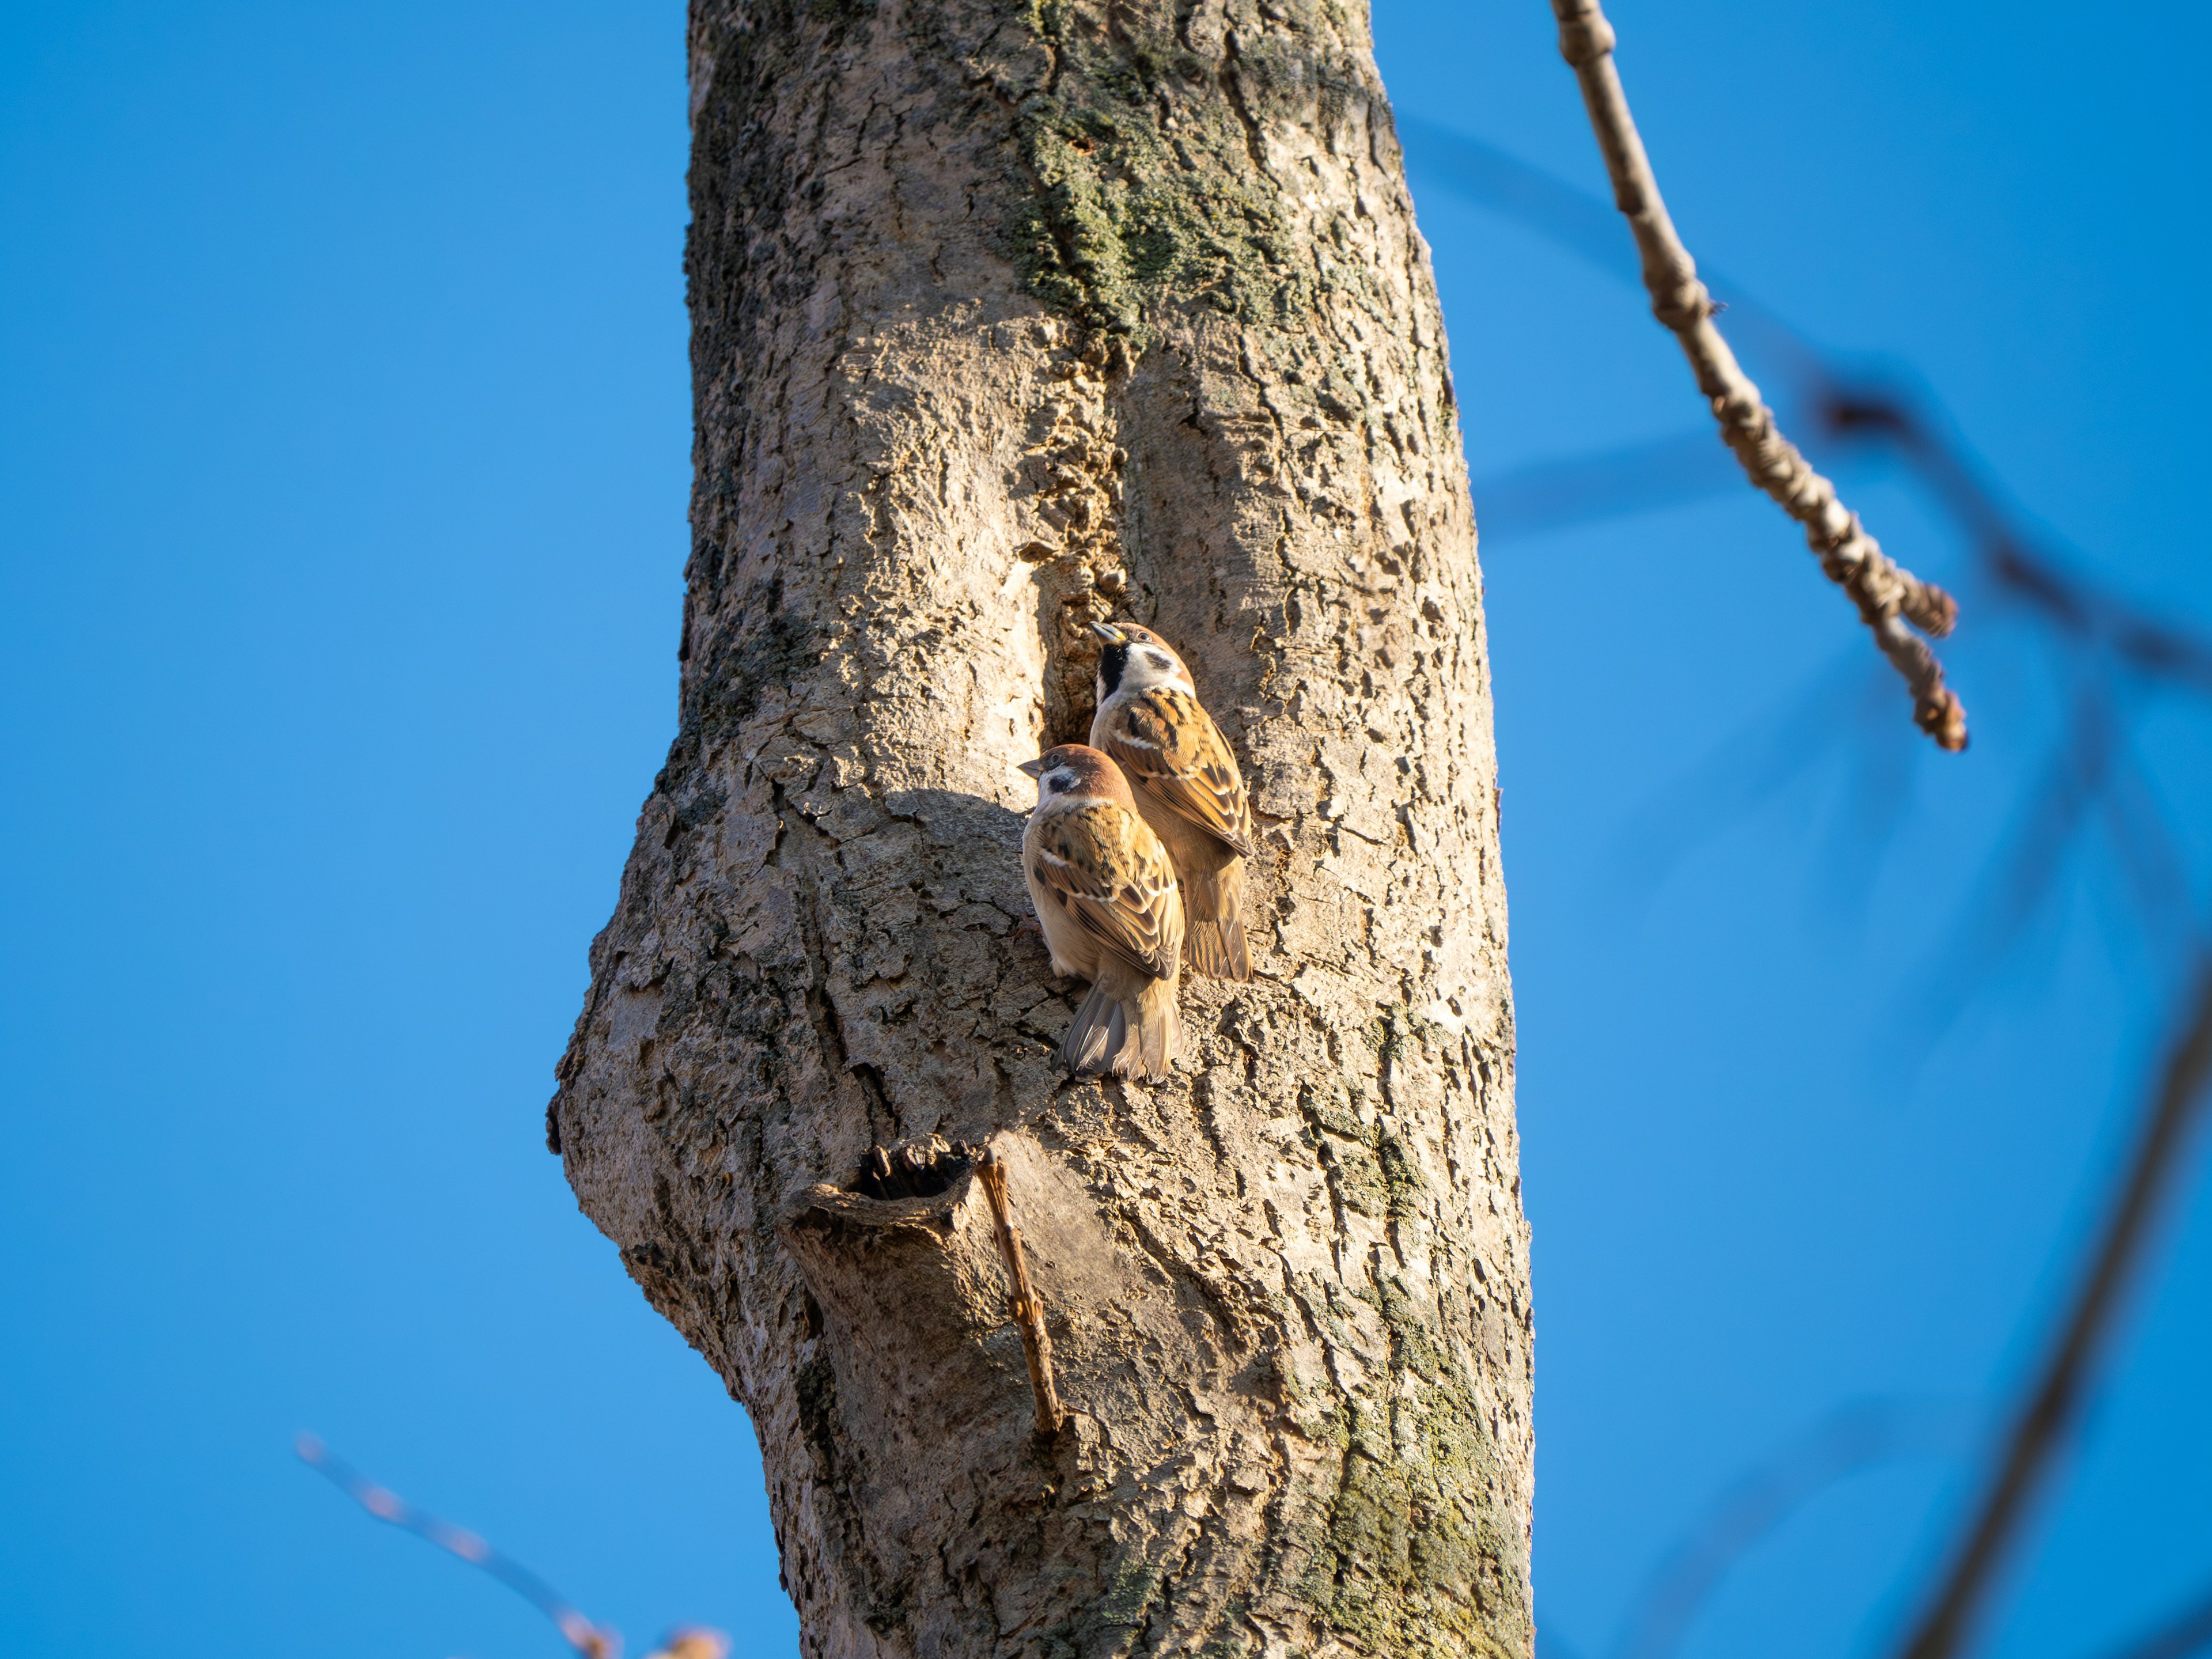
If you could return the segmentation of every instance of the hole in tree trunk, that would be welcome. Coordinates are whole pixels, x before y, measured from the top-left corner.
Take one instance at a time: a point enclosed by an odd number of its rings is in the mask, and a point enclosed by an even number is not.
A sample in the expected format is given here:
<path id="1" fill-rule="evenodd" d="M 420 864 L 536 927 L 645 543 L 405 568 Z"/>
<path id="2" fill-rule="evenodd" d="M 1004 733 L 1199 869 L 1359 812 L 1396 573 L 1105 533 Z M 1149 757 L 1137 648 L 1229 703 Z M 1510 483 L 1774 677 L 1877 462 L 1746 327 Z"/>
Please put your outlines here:
<path id="1" fill-rule="evenodd" d="M 969 1150 L 950 1146 L 939 1140 L 927 1145 L 912 1144 L 890 1149 L 873 1146 L 848 1190 L 862 1196 L 884 1200 L 934 1197 L 946 1191 L 972 1167 Z"/>

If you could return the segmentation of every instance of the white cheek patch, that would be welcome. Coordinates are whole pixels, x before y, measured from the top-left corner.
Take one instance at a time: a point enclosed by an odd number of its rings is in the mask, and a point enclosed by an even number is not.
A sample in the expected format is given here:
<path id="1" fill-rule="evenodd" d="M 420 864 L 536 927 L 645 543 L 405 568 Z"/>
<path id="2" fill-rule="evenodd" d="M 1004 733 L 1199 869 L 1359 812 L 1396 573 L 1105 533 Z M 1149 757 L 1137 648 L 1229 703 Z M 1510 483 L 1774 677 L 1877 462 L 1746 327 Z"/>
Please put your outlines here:
<path id="1" fill-rule="evenodd" d="M 1182 670 L 1172 667 L 1160 669 L 1149 663 L 1133 659 L 1116 690 L 1109 701 L 1117 702 L 1124 698 L 1136 696 L 1163 688 L 1182 691 L 1195 699 L 1196 694 L 1186 673 Z"/>
<path id="2" fill-rule="evenodd" d="M 1106 798 L 1088 794 L 1071 794 L 1063 796 L 1054 796 L 1039 803 L 1041 811 L 1048 809 L 1048 815 L 1054 818 L 1083 815 L 1084 809 L 1101 807 L 1119 808 L 1119 803 Z"/>

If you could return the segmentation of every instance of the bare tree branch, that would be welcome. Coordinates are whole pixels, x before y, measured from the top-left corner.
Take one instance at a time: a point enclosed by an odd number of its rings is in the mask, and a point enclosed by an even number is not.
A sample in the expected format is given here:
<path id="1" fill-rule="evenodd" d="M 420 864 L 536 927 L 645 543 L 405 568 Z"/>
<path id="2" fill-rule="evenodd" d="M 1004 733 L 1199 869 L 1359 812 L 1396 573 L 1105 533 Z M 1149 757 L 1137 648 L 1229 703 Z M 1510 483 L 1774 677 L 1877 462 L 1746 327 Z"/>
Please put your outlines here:
<path id="1" fill-rule="evenodd" d="M 1961 1650 L 2051 1464 L 2073 1426 L 2112 1324 L 2137 1272 L 2148 1228 L 2179 1166 L 2212 1068 L 2212 967 L 2203 968 L 2193 1006 L 2148 1105 L 2144 1123 L 2084 1279 L 2033 1390 L 2009 1431 L 1994 1478 L 1972 1515 L 1954 1557 L 1900 1653 L 1904 1659 L 1947 1659 Z"/>
<path id="2" fill-rule="evenodd" d="M 1966 533 L 1987 580 L 2075 641 L 2104 651 L 2147 683 L 2212 696 L 2212 642 L 2074 573 L 2074 553 L 2032 532 L 1963 442 L 1941 402 L 1901 384 L 1849 369 L 1736 284 L 1717 278 L 1735 329 L 1749 331 L 1754 353 L 1773 359 L 1822 436 L 1846 443 L 1878 445 L 1898 456 Z M 1492 536 L 1646 509 L 1713 492 L 1723 476 L 1699 464 L 1703 453 L 1688 434 L 1618 451 L 1546 462 L 1474 482 L 1486 533 Z M 1620 246 L 1609 210 L 1571 185 L 1469 136 L 1401 115 L 1400 131 L 1413 141 L 1408 162 L 1470 200 L 1527 227 L 1622 281 L 1638 279 L 1638 262 Z"/>
<path id="3" fill-rule="evenodd" d="M 295 1443 L 300 1458 L 345 1492 L 373 1516 L 418 1536 L 498 1580 L 532 1603 L 554 1623 L 568 1644 L 586 1659 L 618 1659 L 622 1641 L 612 1629 L 596 1626 L 528 1569 L 504 1555 L 481 1537 L 418 1509 L 371 1480 L 334 1455 L 314 1435 L 301 1434 Z M 678 1641 L 711 1633 L 681 1632 Z"/>
<path id="4" fill-rule="evenodd" d="M 2187 1659 L 2212 1648 L 2212 1593 L 2206 1593 L 2153 1630 L 2106 1656 L 2105 1659 Z"/>
<path id="5" fill-rule="evenodd" d="M 1653 509 L 1741 489 L 1740 476 L 1705 430 L 1692 431 L 1601 452 L 1537 462 L 1474 481 L 1473 493 L 1484 536 L 1492 538 Z"/>
<path id="6" fill-rule="evenodd" d="M 1630 219 L 1654 313 L 1680 343 L 1728 443 L 1750 478 L 1802 525 L 1825 573 L 1850 596 L 1884 653 L 1905 679 L 1915 698 L 1915 722 L 1947 750 L 1962 750 L 1967 740 L 1965 711 L 1923 634 L 1941 639 L 1956 623 L 1956 605 L 1942 588 L 1923 582 L 1890 560 L 1823 477 L 1780 431 L 1774 417 L 1711 319 L 1717 309 L 1668 215 L 1613 61 L 1615 35 L 1595 0 L 1553 0 L 1564 58 L 1575 69 L 1620 211 Z"/>
<path id="7" fill-rule="evenodd" d="M 1966 1427 L 1958 1410 L 1897 1400 L 1873 1399 L 1850 1402 L 1828 1413 L 1809 1431 L 1733 1481 L 1684 1538 L 1662 1557 L 1625 1625 L 1616 1651 L 1620 1659 L 1670 1659 L 1712 1592 L 1741 1558 L 1812 1498 L 1842 1479 L 1899 1457 L 1953 1449 Z"/>
<path id="8" fill-rule="evenodd" d="M 2074 573 L 2075 560 L 2031 526 L 1974 460 L 1939 404 L 1908 388 L 1845 368 L 1764 309 L 1732 294 L 1735 316 L 1754 325 L 1754 346 L 1773 350 L 1819 434 L 1840 441 L 1877 444 L 1894 453 L 1960 527 L 1990 586 L 2045 625 L 2064 661 L 2079 671 L 2067 734 L 2042 786 L 2020 817 L 2013 849 L 1978 908 L 1990 914 L 1980 932 L 2009 938 L 2054 884 L 2057 862 L 2094 809 L 2100 811 L 2148 931 L 2190 935 L 2186 872 L 2149 781 L 2135 758 L 2116 696 L 2130 686 L 2212 695 L 2212 641 Z M 2063 1446 L 2111 1319 L 2137 1273 L 2144 1230 L 2169 1179 L 2212 1055 L 2212 980 L 2209 980 L 2166 1071 L 2106 1226 L 2096 1239 L 2063 1334 L 2014 1420 L 2000 1468 L 1909 1653 L 1919 1659 L 1956 1653 L 2054 1455 Z M 1475 488 L 1487 528 L 1534 528 L 1667 504 L 1710 489 L 1714 478 L 1690 460 L 1686 439 L 1541 465 Z M 1601 208 L 1569 185 L 1463 136 L 1408 123 L 1419 135 L 1414 157 L 1460 191 L 1620 275 L 1625 264 L 1597 234 Z M 2181 1659 L 2212 1646 L 2212 1596 L 2109 1658 Z M 1758 799 L 1809 756 L 1818 733 L 1805 733 L 1740 787 Z M 1784 728 L 1799 732 L 1807 722 L 1802 710 Z"/>
<path id="9" fill-rule="evenodd" d="M 1962 445 L 1947 432 L 1948 421 L 1916 407 L 1913 399 L 1887 387 L 1851 383 L 1819 362 L 1814 355 L 1815 381 L 1810 389 L 1822 427 L 1840 438 L 1877 438 L 1894 450 L 1924 483 L 1974 543 L 1989 579 L 2002 591 L 2033 609 L 2065 635 L 2107 653 L 2131 671 L 2148 679 L 2179 686 L 2200 695 L 2212 693 L 2212 644 L 2071 574 L 2063 558 L 2036 546 Z"/>

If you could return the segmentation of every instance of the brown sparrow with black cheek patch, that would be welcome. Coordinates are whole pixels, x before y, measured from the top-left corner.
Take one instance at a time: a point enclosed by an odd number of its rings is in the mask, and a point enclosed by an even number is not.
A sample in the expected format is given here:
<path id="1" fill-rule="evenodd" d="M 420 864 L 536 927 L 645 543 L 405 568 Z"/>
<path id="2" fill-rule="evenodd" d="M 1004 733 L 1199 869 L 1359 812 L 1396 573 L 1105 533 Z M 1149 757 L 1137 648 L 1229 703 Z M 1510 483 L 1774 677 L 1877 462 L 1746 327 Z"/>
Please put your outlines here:
<path id="1" fill-rule="evenodd" d="M 1240 915 L 1243 860 L 1254 853 L 1249 804 L 1235 756 L 1198 698 L 1182 659 L 1155 633 L 1133 623 L 1093 623 L 1092 629 L 1103 642 L 1097 678 L 1097 710 L 1090 733 L 1091 745 L 1112 759 L 1129 780 L 1139 813 L 1164 844 L 1175 866 L 1186 908 L 1188 964 L 1195 972 L 1227 980 L 1249 980 L 1251 965 Z"/>
<path id="2" fill-rule="evenodd" d="M 1062 1040 L 1060 1061 L 1077 1078 L 1106 1072 L 1158 1080 L 1166 1079 L 1180 1039 L 1176 999 L 1185 923 L 1172 861 L 1139 812 L 1127 781 L 1109 757 L 1082 744 L 1064 744 L 1019 768 L 1039 781 L 1039 799 L 1024 836 L 1024 870 L 1055 973 L 1091 981 L 1092 988 Z"/>

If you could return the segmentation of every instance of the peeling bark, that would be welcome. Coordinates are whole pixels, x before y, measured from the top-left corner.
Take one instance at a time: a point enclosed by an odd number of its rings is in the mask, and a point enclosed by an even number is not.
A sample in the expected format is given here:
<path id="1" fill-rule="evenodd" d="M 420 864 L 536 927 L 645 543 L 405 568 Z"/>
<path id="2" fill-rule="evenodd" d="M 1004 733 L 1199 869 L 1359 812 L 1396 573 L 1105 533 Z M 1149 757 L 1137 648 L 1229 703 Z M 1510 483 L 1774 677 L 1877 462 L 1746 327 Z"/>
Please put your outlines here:
<path id="1" fill-rule="evenodd" d="M 647 803 L 547 1122 L 576 1194 L 650 1298 L 717 1369 L 759 1430 L 782 1561 L 810 1656 L 1528 1653 L 1530 1318 L 1480 584 L 1440 319 L 1361 11 L 1303 0 L 1017 5 L 935 0 L 693 3 L 691 282 L 697 439 L 678 734 Z M 1184 981 L 1185 1059 L 1167 1085 L 1062 1084 L 1049 1060 L 1078 995 L 1028 935 L 1018 843 L 1034 790 L 1014 765 L 1088 726 L 1095 617 L 1153 626 L 1181 649 L 1251 783 L 1261 845 L 1246 878 L 1254 981 Z M 1066 1419 L 1042 1437 L 975 1158 L 987 1146 L 1004 1167 Z"/>

